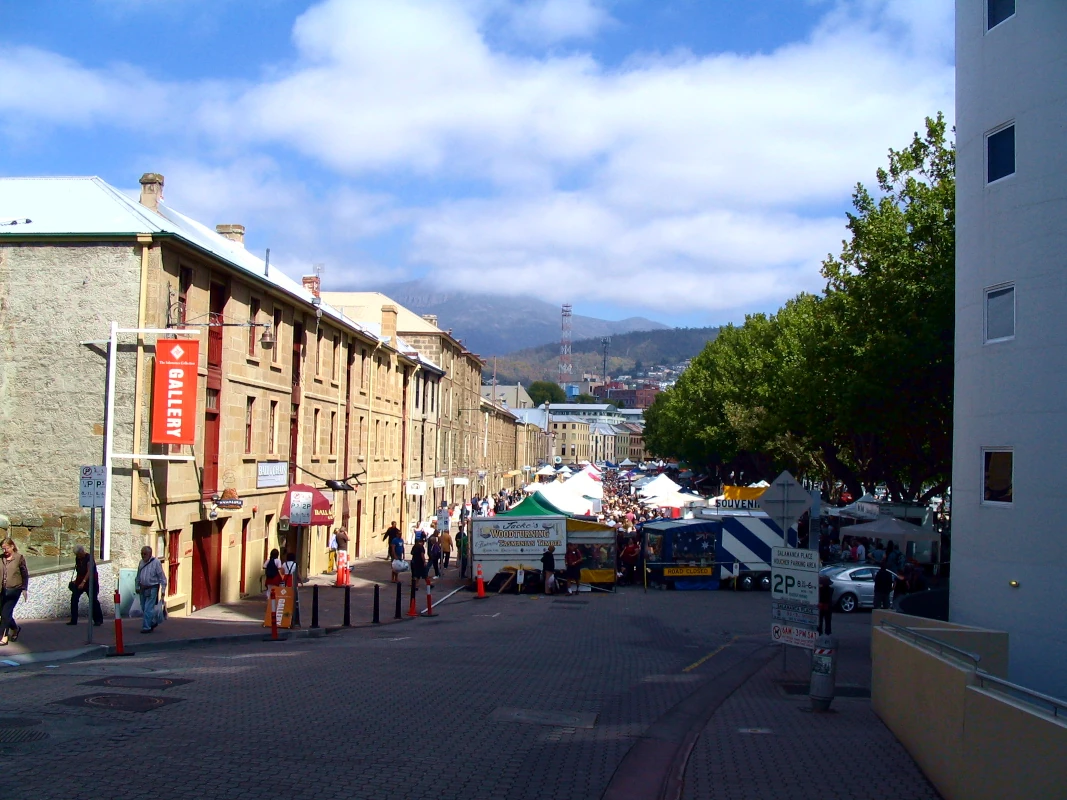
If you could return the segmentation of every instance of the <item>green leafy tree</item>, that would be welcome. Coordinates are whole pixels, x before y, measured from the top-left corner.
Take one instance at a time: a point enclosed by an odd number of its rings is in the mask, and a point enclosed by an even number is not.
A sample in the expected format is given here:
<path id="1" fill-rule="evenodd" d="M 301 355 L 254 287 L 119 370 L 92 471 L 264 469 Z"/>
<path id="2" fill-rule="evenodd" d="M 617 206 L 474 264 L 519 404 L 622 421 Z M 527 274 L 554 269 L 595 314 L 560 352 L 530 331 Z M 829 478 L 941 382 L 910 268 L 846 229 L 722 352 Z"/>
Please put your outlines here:
<path id="1" fill-rule="evenodd" d="M 531 398 L 535 405 L 541 405 L 546 402 L 555 403 L 562 403 L 566 402 L 566 395 L 563 389 L 558 384 L 546 381 L 534 381 L 527 388 L 527 392 Z"/>

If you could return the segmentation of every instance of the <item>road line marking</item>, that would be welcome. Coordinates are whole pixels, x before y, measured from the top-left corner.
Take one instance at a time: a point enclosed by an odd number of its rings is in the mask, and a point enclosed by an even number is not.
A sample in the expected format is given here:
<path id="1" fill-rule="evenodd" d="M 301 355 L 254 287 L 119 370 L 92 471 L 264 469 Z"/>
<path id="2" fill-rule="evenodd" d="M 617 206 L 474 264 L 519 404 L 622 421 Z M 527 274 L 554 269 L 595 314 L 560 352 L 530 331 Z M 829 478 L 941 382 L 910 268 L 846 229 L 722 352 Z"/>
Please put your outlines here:
<path id="1" fill-rule="evenodd" d="M 682 670 L 683 673 L 687 673 L 697 668 L 731 645 L 737 641 L 738 637 L 734 636 L 730 641 L 720 646 L 716 649 Z"/>
<path id="2" fill-rule="evenodd" d="M 447 595 L 442 598 L 434 603 L 434 605 L 439 605 L 441 604 L 466 587 L 461 586 L 455 589 Z M 423 609 L 419 614 L 424 614 L 427 612 Z"/>

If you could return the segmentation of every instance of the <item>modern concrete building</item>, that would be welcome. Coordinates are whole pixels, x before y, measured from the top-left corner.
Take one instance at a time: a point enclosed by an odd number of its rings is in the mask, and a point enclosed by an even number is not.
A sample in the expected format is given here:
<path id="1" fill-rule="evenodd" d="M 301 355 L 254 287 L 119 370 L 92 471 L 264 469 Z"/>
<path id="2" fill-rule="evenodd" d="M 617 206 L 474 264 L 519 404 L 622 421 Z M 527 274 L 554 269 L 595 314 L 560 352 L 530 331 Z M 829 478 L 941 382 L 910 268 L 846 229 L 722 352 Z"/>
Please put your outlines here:
<path id="1" fill-rule="evenodd" d="M 1067 2 L 1050 0 L 956 0 L 957 138 L 956 353 L 952 495 L 951 620 L 1010 633 L 1010 679 L 1040 691 L 1067 697 L 1067 538 L 1062 520 L 1067 512 L 1067 275 Z"/>

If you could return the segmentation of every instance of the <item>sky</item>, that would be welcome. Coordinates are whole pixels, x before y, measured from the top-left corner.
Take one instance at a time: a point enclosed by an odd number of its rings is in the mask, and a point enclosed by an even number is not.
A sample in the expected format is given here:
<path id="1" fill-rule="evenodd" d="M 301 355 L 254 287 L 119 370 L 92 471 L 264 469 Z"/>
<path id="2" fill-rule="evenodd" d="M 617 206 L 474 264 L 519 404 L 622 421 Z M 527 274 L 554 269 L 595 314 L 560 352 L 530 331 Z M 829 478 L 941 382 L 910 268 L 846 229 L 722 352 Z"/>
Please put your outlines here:
<path id="1" fill-rule="evenodd" d="M 135 196 L 143 172 L 163 173 L 167 204 L 207 224 L 245 224 L 246 245 L 297 279 L 322 263 L 325 290 L 368 289 L 417 278 L 450 289 L 571 302 L 576 313 L 613 319 L 640 315 L 673 325 L 700 326 L 742 321 L 746 313 L 774 310 L 799 291 L 821 291 L 820 262 L 839 251 L 856 182 L 872 186 L 889 148 L 900 148 L 939 110 L 953 121 L 953 0 L 230 0 L 0 0 L 0 175 L 96 175 Z"/>

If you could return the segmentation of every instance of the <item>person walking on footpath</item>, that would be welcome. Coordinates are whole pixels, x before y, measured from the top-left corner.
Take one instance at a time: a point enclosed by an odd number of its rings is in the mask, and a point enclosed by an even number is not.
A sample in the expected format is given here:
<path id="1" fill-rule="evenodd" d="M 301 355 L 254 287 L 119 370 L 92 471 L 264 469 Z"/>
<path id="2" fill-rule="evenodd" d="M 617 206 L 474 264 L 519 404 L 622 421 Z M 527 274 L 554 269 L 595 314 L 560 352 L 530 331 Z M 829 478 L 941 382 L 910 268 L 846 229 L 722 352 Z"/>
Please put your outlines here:
<path id="1" fill-rule="evenodd" d="M 888 570 L 884 560 L 874 578 L 874 609 L 890 609 L 890 598 L 893 590 L 894 582 L 893 574 Z"/>
<path id="2" fill-rule="evenodd" d="M 282 574 L 282 565 L 279 550 L 276 548 L 271 550 L 268 560 L 263 565 L 266 596 L 269 599 L 272 587 L 283 585 L 284 581 Z"/>
<path id="3" fill-rule="evenodd" d="M 431 586 L 429 575 L 426 551 L 423 538 L 417 538 L 411 549 L 411 554 L 410 565 L 412 580 L 412 585 L 417 589 L 419 579 L 423 580 L 427 587 Z"/>
<path id="4" fill-rule="evenodd" d="M 401 537 L 402 541 L 402 535 L 400 530 L 397 526 L 396 521 L 393 521 L 383 534 L 382 537 L 390 546 L 395 537 Z M 393 560 L 394 557 L 390 551 L 389 560 Z"/>
<path id="5" fill-rule="evenodd" d="M 439 539 L 443 555 L 443 568 L 448 569 L 450 564 L 451 554 L 454 546 L 452 537 L 450 531 L 446 530 L 440 534 Z"/>
<path id="6" fill-rule="evenodd" d="M 336 548 L 338 553 L 344 553 L 347 555 L 348 551 L 349 537 L 346 528 L 339 528 L 336 532 Z"/>
<path id="7" fill-rule="evenodd" d="M 404 561 L 405 549 L 404 541 L 399 530 L 394 523 L 389 530 L 393 532 L 389 541 L 389 556 L 391 564 Z M 394 583 L 398 581 L 398 571 L 393 567 L 391 579 Z"/>
<path id="8" fill-rule="evenodd" d="M 156 605 L 160 598 L 160 592 L 167 587 L 167 579 L 160 561 L 152 555 L 152 547 L 144 546 L 141 551 L 142 558 L 136 574 L 136 590 L 140 599 L 143 617 L 141 634 L 151 633 L 157 627 L 156 618 Z"/>
<path id="9" fill-rule="evenodd" d="M 436 532 L 429 537 L 427 544 L 429 563 L 429 568 L 433 569 L 435 578 L 441 578 L 441 562 L 443 551 L 440 541 L 440 534 Z"/>
<path id="10" fill-rule="evenodd" d="M 0 545 L 0 610 L 0 646 L 8 645 L 9 641 L 17 641 L 21 632 L 21 626 L 17 625 L 14 616 L 14 610 L 20 598 L 25 600 L 28 596 L 29 574 L 25 559 L 11 538 L 6 538 Z"/>
<path id="11" fill-rule="evenodd" d="M 549 595 L 554 594 L 555 584 L 555 558 L 554 553 L 555 549 L 554 545 L 549 545 L 541 557 L 544 592 Z"/>
<path id="12" fill-rule="evenodd" d="M 567 587 L 567 594 L 575 594 L 578 590 L 580 583 L 580 574 L 583 557 L 576 543 L 569 543 L 565 554 L 566 576 L 568 584 Z"/>
<path id="13" fill-rule="evenodd" d="M 294 587 L 298 579 L 298 566 L 296 557 L 294 553 L 288 552 L 284 563 L 282 564 L 281 571 L 285 585 L 290 588 Z"/>
<path id="14" fill-rule="evenodd" d="M 90 612 L 92 616 L 94 625 L 99 626 L 103 624 L 103 614 L 99 599 L 99 578 L 95 561 L 86 551 L 84 545 L 76 545 L 74 549 L 75 557 L 74 577 L 67 586 L 71 590 L 70 621 L 66 624 L 73 626 L 78 625 L 80 597 L 89 592 L 90 573 L 91 571 L 93 594 L 90 600 Z"/>
<path id="15" fill-rule="evenodd" d="M 818 635 L 832 635 L 833 586 L 828 576 L 820 576 L 819 580 L 818 597 Z"/>
<path id="16" fill-rule="evenodd" d="M 337 540 L 335 532 L 331 532 L 328 541 L 328 567 L 327 574 L 333 574 L 336 572 L 337 562 Z"/>

